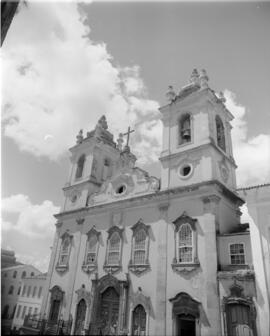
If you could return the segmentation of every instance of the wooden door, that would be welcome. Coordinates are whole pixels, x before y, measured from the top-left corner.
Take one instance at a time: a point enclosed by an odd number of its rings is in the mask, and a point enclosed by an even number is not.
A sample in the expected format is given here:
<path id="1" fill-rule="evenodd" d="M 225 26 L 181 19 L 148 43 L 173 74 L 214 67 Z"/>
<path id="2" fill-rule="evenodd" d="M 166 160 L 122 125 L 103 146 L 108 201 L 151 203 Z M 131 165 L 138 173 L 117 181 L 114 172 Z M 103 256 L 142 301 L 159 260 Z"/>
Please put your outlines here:
<path id="1" fill-rule="evenodd" d="M 134 309 L 133 314 L 132 331 L 132 335 L 135 336 L 142 336 L 146 335 L 146 313 L 142 305 L 139 305 Z"/>
<path id="2" fill-rule="evenodd" d="M 195 321 L 196 321 L 194 317 L 190 315 L 186 315 L 180 314 L 182 315 L 178 315 L 177 320 L 177 335 L 180 336 L 196 336 L 196 326 Z"/>
<path id="3" fill-rule="evenodd" d="M 86 304 L 84 299 L 81 299 L 77 306 L 77 311 L 76 315 L 75 328 L 74 334 L 77 335 L 82 335 L 84 330 L 84 326 L 86 313 L 86 308 L 87 310 Z"/>
<path id="4" fill-rule="evenodd" d="M 227 306 L 227 317 L 228 331 L 228 335 L 233 336 L 253 336 L 252 326 L 250 316 L 250 310 L 249 306 L 238 304 L 231 304 Z"/>
<path id="5" fill-rule="evenodd" d="M 51 305 L 51 309 L 50 313 L 49 320 L 52 321 L 56 322 L 58 319 L 59 312 L 60 306 L 60 301 L 58 300 L 53 300 Z"/>
<path id="6" fill-rule="evenodd" d="M 102 325 L 102 335 L 107 335 L 116 334 L 116 331 L 118 327 L 119 309 L 119 296 L 115 289 L 112 287 L 110 287 L 104 291 L 101 296 L 101 300 L 99 310 L 99 320 L 101 321 Z"/>

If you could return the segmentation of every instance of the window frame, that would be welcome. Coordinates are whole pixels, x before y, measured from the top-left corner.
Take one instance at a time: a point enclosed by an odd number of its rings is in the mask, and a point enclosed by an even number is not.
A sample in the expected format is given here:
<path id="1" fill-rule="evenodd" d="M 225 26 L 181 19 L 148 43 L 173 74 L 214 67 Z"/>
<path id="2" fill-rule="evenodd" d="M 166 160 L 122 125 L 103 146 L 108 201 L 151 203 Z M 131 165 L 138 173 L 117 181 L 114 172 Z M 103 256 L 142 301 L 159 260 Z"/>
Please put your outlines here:
<path id="1" fill-rule="evenodd" d="M 69 263 L 72 245 L 72 240 L 73 236 L 67 231 L 61 236 L 61 242 L 58 254 L 58 261 L 56 266 L 56 270 L 61 273 L 67 271 L 69 267 Z M 68 242 L 68 246 L 67 251 L 63 252 L 64 245 L 67 240 Z M 64 256 L 66 257 L 66 261 L 65 262 L 61 262 L 61 258 Z"/>
<path id="2" fill-rule="evenodd" d="M 117 226 L 113 226 L 107 231 L 108 233 L 106 249 L 106 254 L 105 263 L 103 267 L 103 268 L 105 271 L 105 272 L 114 274 L 115 273 L 121 269 L 122 269 L 122 260 L 123 240 L 123 234 L 124 228 L 120 228 Z M 114 264 L 109 264 L 108 260 L 110 251 L 110 246 L 109 248 L 110 241 L 114 234 L 118 234 L 120 244 L 118 254 L 119 255 L 118 262 Z"/>
<path id="3" fill-rule="evenodd" d="M 235 243 L 230 242 L 228 246 L 229 250 L 230 266 L 243 266 L 247 265 L 246 260 L 246 254 L 245 243 L 243 242 L 233 242 Z M 233 246 L 234 245 L 242 245 L 243 247 L 243 252 L 244 250 L 243 254 L 237 253 L 239 254 L 234 253 L 233 255 L 231 252 L 231 246 Z M 232 261 L 232 255 L 237 256 L 235 255 L 240 256 L 244 256 L 244 263 L 237 263 L 233 264 Z"/>
<path id="4" fill-rule="evenodd" d="M 194 256 L 195 252 L 194 243 L 194 237 L 193 230 L 190 224 L 188 223 L 182 223 L 179 227 L 177 234 L 178 238 L 177 243 L 177 263 L 182 264 L 190 264 L 194 263 Z M 183 227 L 184 227 L 186 226 L 189 228 L 191 236 L 191 244 L 180 245 L 180 233 L 182 229 L 183 231 Z M 180 250 L 186 248 L 191 249 L 191 260 L 189 261 L 180 261 Z"/>
<path id="5" fill-rule="evenodd" d="M 173 260 L 172 265 L 173 270 L 177 273 L 185 273 L 190 272 L 194 270 L 200 266 L 198 258 L 198 244 L 197 229 L 196 227 L 197 223 L 197 219 L 189 217 L 185 211 L 180 217 L 173 221 L 174 227 L 175 252 Z M 186 261 L 180 262 L 180 257 L 179 253 L 180 247 L 180 242 L 179 237 L 180 231 L 183 225 L 188 225 L 191 231 L 192 247 L 192 261 Z M 186 246 L 182 246 L 183 249 Z"/>
<path id="6" fill-rule="evenodd" d="M 227 144 L 226 143 L 226 138 L 227 138 L 225 134 L 225 126 L 223 121 L 221 117 L 217 114 L 215 117 L 215 123 L 216 141 L 217 147 L 222 150 L 222 151 L 226 153 Z M 219 133 L 218 129 L 220 128 L 222 132 L 222 137 L 220 140 L 218 137 Z"/>
<path id="7" fill-rule="evenodd" d="M 12 285 L 9 287 L 8 295 L 13 295 L 15 287 Z"/>
<path id="8" fill-rule="evenodd" d="M 128 267 L 130 271 L 137 275 L 140 275 L 146 271 L 150 268 L 149 257 L 150 235 L 149 236 L 150 225 L 146 225 L 141 218 L 139 221 L 132 226 L 131 230 L 133 231 L 131 243 L 131 252 L 130 259 Z M 136 237 L 140 232 L 144 232 L 145 236 L 145 239 L 144 250 L 141 248 L 136 249 L 135 247 L 135 243 Z M 141 251 L 143 250 L 145 254 L 144 261 L 143 263 L 139 263 L 135 262 L 135 252 L 137 251 Z"/>
<path id="9" fill-rule="evenodd" d="M 97 266 L 98 254 L 100 242 L 100 237 L 101 233 L 95 229 L 95 226 L 93 226 L 87 233 L 86 245 L 85 252 L 84 260 L 82 266 L 82 270 L 87 273 L 90 273 L 95 271 L 96 269 L 97 271 Z M 95 255 L 95 260 L 92 262 L 88 262 L 88 254 L 93 253 L 95 252 L 89 252 L 89 245 L 91 238 L 93 238 L 94 236 L 96 240 Z"/>
<path id="10" fill-rule="evenodd" d="M 177 119 L 177 146 L 183 146 L 188 145 L 193 143 L 193 114 L 190 112 L 183 112 Z M 189 122 L 190 140 L 185 142 L 181 135 L 184 129 L 183 126 L 183 124 L 187 117 L 189 117 Z"/>
<path id="11" fill-rule="evenodd" d="M 86 156 L 85 154 L 81 154 L 78 159 L 76 163 L 75 180 L 77 180 L 83 178 L 83 174 L 85 166 Z M 81 167 L 80 166 L 81 172 L 80 170 L 80 175 L 78 174 L 79 168 L 79 163 Z"/>

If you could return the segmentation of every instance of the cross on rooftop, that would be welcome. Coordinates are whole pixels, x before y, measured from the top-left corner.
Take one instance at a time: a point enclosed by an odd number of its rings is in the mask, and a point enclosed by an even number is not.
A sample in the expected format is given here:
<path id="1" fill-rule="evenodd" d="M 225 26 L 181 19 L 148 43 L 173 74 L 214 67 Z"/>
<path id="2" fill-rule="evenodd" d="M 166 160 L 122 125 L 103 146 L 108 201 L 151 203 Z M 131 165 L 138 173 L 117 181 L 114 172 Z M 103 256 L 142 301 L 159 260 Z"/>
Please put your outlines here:
<path id="1" fill-rule="evenodd" d="M 129 125 L 128 130 L 127 132 L 123 134 L 123 136 L 127 135 L 127 141 L 126 145 L 128 148 L 130 135 L 132 132 L 135 132 L 135 130 L 131 130 L 130 126 Z"/>

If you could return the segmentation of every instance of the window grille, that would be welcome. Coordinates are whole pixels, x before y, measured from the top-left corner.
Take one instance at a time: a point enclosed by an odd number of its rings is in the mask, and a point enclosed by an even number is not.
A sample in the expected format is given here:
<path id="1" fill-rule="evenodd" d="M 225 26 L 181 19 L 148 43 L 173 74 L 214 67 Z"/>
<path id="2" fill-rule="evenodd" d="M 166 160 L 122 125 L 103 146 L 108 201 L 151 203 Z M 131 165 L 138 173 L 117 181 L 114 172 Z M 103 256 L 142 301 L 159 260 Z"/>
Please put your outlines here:
<path id="1" fill-rule="evenodd" d="M 241 265 L 245 264 L 245 259 L 244 244 L 240 243 L 236 243 L 238 244 L 231 244 L 230 246 L 230 250 L 231 264 L 234 265 Z"/>
<path id="2" fill-rule="evenodd" d="M 88 247 L 86 260 L 86 264 L 93 264 L 96 260 L 97 242 L 97 237 L 95 236 L 91 236 L 88 242 Z"/>
<path id="3" fill-rule="evenodd" d="M 179 256 L 179 263 L 189 263 L 193 262 L 193 253 L 192 234 L 192 229 L 191 229 L 189 224 L 184 224 L 180 227 L 179 234 L 179 242 L 178 246 Z"/>
<path id="4" fill-rule="evenodd" d="M 115 233 L 113 233 L 109 241 L 108 252 L 108 265 L 112 265 L 119 264 L 120 258 L 120 252 L 121 240 L 119 235 L 116 231 Z"/>
<path id="5" fill-rule="evenodd" d="M 139 230 L 135 236 L 134 239 L 134 264 L 143 264 L 145 263 L 146 255 L 146 238 L 147 238 L 146 234 L 144 230 Z"/>
<path id="6" fill-rule="evenodd" d="M 85 161 L 85 155 L 82 155 L 79 159 L 77 163 L 77 168 L 75 177 L 78 178 L 82 177 L 83 170 Z"/>
<path id="7" fill-rule="evenodd" d="M 59 261 L 59 265 L 67 265 L 68 263 L 69 254 L 70 244 L 70 238 L 68 237 L 66 237 L 63 242 L 61 248 L 60 256 Z"/>

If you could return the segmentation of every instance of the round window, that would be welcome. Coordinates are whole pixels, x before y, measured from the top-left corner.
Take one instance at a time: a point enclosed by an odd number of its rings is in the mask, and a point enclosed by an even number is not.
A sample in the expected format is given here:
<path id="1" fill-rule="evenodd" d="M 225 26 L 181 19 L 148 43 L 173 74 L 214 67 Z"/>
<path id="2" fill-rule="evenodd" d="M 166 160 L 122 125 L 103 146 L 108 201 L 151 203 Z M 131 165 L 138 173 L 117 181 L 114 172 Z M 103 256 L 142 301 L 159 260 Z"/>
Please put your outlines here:
<path id="1" fill-rule="evenodd" d="M 75 203 L 77 199 L 77 195 L 73 195 L 75 196 L 72 196 L 71 201 L 73 203 Z"/>
<path id="2" fill-rule="evenodd" d="M 126 190 L 126 186 L 124 185 L 119 186 L 116 190 L 116 194 L 123 194 Z"/>
<path id="3" fill-rule="evenodd" d="M 181 178 L 187 178 L 192 174 L 193 168 L 191 164 L 183 164 L 179 169 L 179 174 Z"/>

